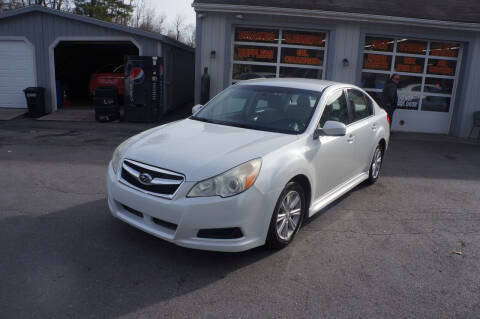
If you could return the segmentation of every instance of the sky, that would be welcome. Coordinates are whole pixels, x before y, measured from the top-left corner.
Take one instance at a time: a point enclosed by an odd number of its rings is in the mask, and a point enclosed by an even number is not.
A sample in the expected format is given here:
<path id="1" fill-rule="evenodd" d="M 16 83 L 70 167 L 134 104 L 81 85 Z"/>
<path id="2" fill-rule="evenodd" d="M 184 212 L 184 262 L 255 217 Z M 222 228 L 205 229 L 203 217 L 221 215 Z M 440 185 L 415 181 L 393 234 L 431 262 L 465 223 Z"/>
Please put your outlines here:
<path id="1" fill-rule="evenodd" d="M 193 0 L 146 0 L 147 5 L 155 9 L 158 14 L 165 13 L 167 17 L 168 22 L 171 22 L 177 14 L 181 14 L 185 17 L 187 24 L 195 24 L 195 12 L 192 6 Z"/>

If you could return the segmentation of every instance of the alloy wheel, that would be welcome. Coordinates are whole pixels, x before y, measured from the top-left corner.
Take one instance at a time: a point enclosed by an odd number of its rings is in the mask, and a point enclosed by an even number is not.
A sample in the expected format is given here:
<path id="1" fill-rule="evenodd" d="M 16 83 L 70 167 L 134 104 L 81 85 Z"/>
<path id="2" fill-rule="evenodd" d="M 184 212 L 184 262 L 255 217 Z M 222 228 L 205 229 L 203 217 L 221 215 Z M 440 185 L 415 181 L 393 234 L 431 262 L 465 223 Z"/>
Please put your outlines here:
<path id="1" fill-rule="evenodd" d="M 279 238 L 286 241 L 290 240 L 290 239 L 295 232 L 297 228 L 301 218 L 301 214 L 302 200 L 300 194 L 294 190 L 290 190 L 282 199 L 277 216 L 276 225 L 277 234 Z"/>

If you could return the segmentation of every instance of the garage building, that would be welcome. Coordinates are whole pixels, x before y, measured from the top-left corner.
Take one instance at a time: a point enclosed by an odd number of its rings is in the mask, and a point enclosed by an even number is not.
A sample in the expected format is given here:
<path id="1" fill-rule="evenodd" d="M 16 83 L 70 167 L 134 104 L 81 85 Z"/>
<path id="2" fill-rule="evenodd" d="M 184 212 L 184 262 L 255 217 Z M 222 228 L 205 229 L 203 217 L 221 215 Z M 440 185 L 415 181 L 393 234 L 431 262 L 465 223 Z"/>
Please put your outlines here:
<path id="1" fill-rule="evenodd" d="M 158 56 L 164 59 L 164 112 L 193 100 L 194 82 L 194 49 L 162 35 L 72 14 L 39 6 L 32 6 L 7 12 L 0 15 L 0 108 L 27 108 L 23 89 L 34 86 L 45 88 L 46 112 L 51 112 L 63 107 L 91 105 L 91 92 L 89 84 L 92 74 L 100 72 L 121 73 L 125 56 Z"/>
<path id="2" fill-rule="evenodd" d="M 302 77 L 324 79 L 355 84 L 362 87 L 378 100 L 386 80 L 394 73 L 399 73 L 402 79 L 399 89 L 399 102 L 394 117 L 393 130 L 403 131 L 448 134 L 461 137 L 468 136 L 473 124 L 473 113 L 480 110 L 480 2 L 465 0 L 441 0 L 426 2 L 412 0 L 396 1 L 360 0 L 327 1 L 313 0 L 286 1 L 274 0 L 195 0 L 193 4 L 197 14 L 196 75 L 198 84 L 203 67 L 208 67 L 211 78 L 211 96 L 237 81 L 261 77 Z M 196 101 L 199 101 L 200 87 L 196 85 Z"/>

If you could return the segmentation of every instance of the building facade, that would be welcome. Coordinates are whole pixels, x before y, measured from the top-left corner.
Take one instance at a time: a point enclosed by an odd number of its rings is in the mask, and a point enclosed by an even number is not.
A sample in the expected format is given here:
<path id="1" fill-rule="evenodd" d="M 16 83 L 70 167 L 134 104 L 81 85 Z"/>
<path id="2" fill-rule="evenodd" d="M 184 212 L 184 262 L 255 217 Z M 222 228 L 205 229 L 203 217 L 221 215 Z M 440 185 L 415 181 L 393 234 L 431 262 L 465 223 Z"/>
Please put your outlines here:
<path id="1" fill-rule="evenodd" d="M 333 5 L 318 1 L 220 0 L 196 0 L 193 5 L 197 13 L 196 79 L 198 84 L 203 67 L 208 67 L 211 78 L 211 97 L 236 82 L 252 78 L 271 77 L 302 77 L 324 79 L 355 84 L 362 87 L 378 100 L 387 79 L 395 72 L 401 75 L 398 106 L 394 116 L 393 129 L 399 131 L 434 133 L 464 137 L 468 136 L 473 123 L 473 112 L 480 111 L 480 5 L 462 0 L 452 3 L 442 0 L 427 5 L 408 0 L 396 4 L 370 0 L 350 0 L 340 1 Z M 196 88 L 196 101 L 199 97 L 199 84 Z"/>

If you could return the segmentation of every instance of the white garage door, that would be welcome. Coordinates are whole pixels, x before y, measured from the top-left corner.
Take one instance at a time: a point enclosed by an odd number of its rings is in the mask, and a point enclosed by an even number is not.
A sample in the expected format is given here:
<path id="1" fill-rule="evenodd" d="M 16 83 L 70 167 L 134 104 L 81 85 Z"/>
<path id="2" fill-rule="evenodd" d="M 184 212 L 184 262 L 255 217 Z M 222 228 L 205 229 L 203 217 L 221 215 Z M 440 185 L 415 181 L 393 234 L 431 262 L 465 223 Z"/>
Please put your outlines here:
<path id="1" fill-rule="evenodd" d="M 27 108 L 26 101 L 23 90 L 28 87 L 35 86 L 35 69 L 33 55 L 33 48 L 23 41 L 0 40 L 0 107 L 17 108 Z"/>

